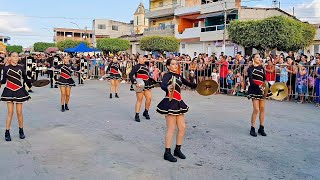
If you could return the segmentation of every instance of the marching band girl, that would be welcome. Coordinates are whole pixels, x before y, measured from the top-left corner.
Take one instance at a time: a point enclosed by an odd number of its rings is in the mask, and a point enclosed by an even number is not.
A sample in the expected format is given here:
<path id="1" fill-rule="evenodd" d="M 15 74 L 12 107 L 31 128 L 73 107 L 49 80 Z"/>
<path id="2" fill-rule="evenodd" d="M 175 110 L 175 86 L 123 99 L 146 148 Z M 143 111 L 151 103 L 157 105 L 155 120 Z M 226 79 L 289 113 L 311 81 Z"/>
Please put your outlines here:
<path id="1" fill-rule="evenodd" d="M 6 121 L 6 125 L 5 140 L 7 141 L 11 141 L 10 130 L 12 119 L 14 108 L 14 104 L 16 104 L 16 111 L 18 120 L 19 128 L 19 135 L 20 139 L 24 139 L 25 137 L 23 129 L 23 125 L 24 125 L 22 109 L 23 109 L 23 103 L 31 98 L 28 93 L 23 86 L 23 82 L 28 82 L 30 85 L 32 80 L 28 80 L 24 67 L 18 64 L 19 58 L 18 53 L 14 52 L 10 56 L 10 64 L 4 67 L 3 79 L 0 82 L 0 86 L 6 83 L 6 87 L 4 89 L 1 97 L 1 101 L 7 102 L 7 108 L 8 112 Z"/>
<path id="2" fill-rule="evenodd" d="M 71 93 L 71 87 L 75 87 L 75 83 L 71 75 L 72 71 L 76 69 L 70 64 L 70 56 L 68 55 L 63 58 L 63 64 L 61 64 L 55 67 L 56 69 L 60 69 L 61 71 L 59 79 L 58 79 L 56 84 L 59 86 L 60 86 L 61 98 L 61 111 L 64 112 L 66 111 L 64 110 L 69 110 L 68 104 L 69 104 L 70 97 Z"/>
<path id="3" fill-rule="evenodd" d="M 253 62 L 253 66 L 249 67 L 248 69 L 248 73 L 250 84 L 248 91 L 248 99 L 252 99 L 253 107 L 253 111 L 251 119 L 251 126 L 250 135 L 256 137 L 257 135 L 255 128 L 256 119 L 259 112 L 260 126 L 259 130 L 258 128 L 258 133 L 263 136 L 267 136 L 267 135 L 264 130 L 265 112 L 265 106 L 264 89 L 263 85 L 266 80 L 265 71 L 265 70 L 262 65 L 260 55 L 257 53 L 252 56 Z M 269 92 L 268 96 L 272 95 Z"/>
<path id="4" fill-rule="evenodd" d="M 119 81 L 121 80 L 121 76 L 119 72 L 120 66 L 120 65 L 116 56 L 114 56 L 112 61 L 109 65 L 106 71 L 109 72 L 109 76 L 110 75 L 108 79 L 109 79 L 111 83 L 110 90 L 110 98 L 112 98 L 112 93 L 114 90 L 115 94 L 115 97 L 118 98 L 119 98 L 118 94 L 119 86 Z"/>
<path id="5" fill-rule="evenodd" d="M 152 96 L 152 92 L 151 90 L 154 86 L 153 82 L 149 76 L 149 72 L 148 65 L 145 64 L 146 60 L 147 62 L 147 58 L 139 54 L 138 59 L 138 64 L 133 67 L 132 70 L 129 75 L 130 79 L 131 82 L 137 86 L 140 86 L 137 83 L 135 78 L 139 78 L 143 79 L 145 84 L 144 91 L 142 92 L 137 92 L 136 95 L 137 99 L 135 109 L 136 112 L 135 117 L 135 121 L 140 122 L 140 118 L 139 115 L 141 106 L 142 104 L 143 98 L 144 96 L 146 100 L 145 103 L 145 110 L 143 114 L 143 115 L 146 119 L 150 119 L 149 113 L 148 113 L 151 103 Z"/>
<path id="6" fill-rule="evenodd" d="M 158 113 L 166 115 L 167 132 L 165 140 L 165 148 L 164 159 L 172 162 L 176 162 L 177 160 L 174 156 L 176 156 L 184 160 L 186 157 L 181 151 L 181 147 L 184 138 L 186 126 L 184 116 L 184 114 L 188 112 L 189 107 L 183 102 L 181 95 L 181 87 L 183 84 L 194 89 L 198 86 L 197 85 L 189 82 L 183 78 L 180 74 L 177 74 L 178 70 L 178 66 L 177 61 L 173 59 L 169 59 L 166 63 L 169 71 L 164 75 L 161 87 L 166 93 L 166 97 L 158 104 L 157 109 Z M 172 140 L 175 130 L 176 126 L 178 127 L 178 131 L 176 136 L 176 147 L 174 151 L 174 155 L 173 157 L 171 153 L 171 148 Z M 175 87 L 173 87 L 172 83 L 175 76 L 176 82 Z M 169 99 L 171 91 L 173 94 L 173 97 L 171 101 Z M 173 88 L 175 88 L 175 92 L 172 92 Z"/>

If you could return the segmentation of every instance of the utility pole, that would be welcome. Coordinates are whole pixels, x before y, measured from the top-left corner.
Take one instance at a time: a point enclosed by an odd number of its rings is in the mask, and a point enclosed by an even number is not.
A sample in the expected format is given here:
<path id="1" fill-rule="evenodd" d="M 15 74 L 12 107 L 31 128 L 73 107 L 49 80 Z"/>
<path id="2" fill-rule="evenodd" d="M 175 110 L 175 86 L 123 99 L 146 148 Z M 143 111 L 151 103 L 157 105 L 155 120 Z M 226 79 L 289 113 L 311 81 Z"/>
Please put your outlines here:
<path id="1" fill-rule="evenodd" d="M 293 16 L 295 16 L 295 8 L 293 6 Z"/>
<path id="2" fill-rule="evenodd" d="M 223 46 L 222 50 L 225 55 L 226 47 L 226 30 L 227 26 L 226 28 L 227 24 L 227 2 L 228 1 L 224 0 L 224 25 L 223 40 Z"/>
<path id="3" fill-rule="evenodd" d="M 279 9 L 281 9 L 281 7 L 280 4 L 281 6 L 280 0 L 279 1 Z"/>
<path id="4" fill-rule="evenodd" d="M 95 21 L 94 19 L 92 24 L 93 34 L 93 38 L 92 36 L 93 40 L 93 47 L 96 48 L 97 47 L 96 43 L 96 39 L 95 26 Z"/>

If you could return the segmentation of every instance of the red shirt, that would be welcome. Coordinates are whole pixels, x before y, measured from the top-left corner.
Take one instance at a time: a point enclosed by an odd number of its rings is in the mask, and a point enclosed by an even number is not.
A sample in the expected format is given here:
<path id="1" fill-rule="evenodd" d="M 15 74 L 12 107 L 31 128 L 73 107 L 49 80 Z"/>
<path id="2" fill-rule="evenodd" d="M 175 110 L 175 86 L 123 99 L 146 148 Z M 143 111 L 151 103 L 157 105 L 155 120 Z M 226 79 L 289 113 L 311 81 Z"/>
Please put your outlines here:
<path id="1" fill-rule="evenodd" d="M 220 66 L 220 77 L 222 78 L 226 78 L 228 74 L 228 69 L 229 63 L 226 61 L 222 62 L 220 62 L 216 63 Z"/>
<path id="2" fill-rule="evenodd" d="M 275 81 L 276 75 L 275 71 L 271 73 L 266 71 L 266 81 Z M 267 65 L 266 68 L 267 70 L 271 70 L 273 68 L 271 66 Z"/>

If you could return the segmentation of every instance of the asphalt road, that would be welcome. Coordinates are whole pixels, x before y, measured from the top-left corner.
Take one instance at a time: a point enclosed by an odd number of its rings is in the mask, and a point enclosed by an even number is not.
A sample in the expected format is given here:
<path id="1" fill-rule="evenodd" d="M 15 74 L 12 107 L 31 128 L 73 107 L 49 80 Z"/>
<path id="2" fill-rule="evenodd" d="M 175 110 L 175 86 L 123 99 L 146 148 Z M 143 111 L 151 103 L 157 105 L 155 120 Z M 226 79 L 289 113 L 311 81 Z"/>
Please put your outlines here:
<path id="1" fill-rule="evenodd" d="M 174 179 L 178 180 L 193 179 L 302 179 L 320 179 L 320 108 L 316 109 L 313 105 L 271 101 L 267 102 L 266 122 L 265 126 L 268 137 L 253 137 L 249 136 L 251 110 L 251 102 L 245 98 L 220 95 L 205 97 L 199 95 L 195 92 L 187 91 L 183 92 L 184 101 L 190 106 L 190 112 L 186 115 L 187 127 L 185 142 L 182 148 L 188 159 L 172 163 L 163 160 L 164 144 L 164 138 L 166 129 L 164 117 L 156 113 L 156 106 L 161 100 L 165 93 L 158 88 L 153 90 L 153 100 L 150 112 L 151 120 L 145 120 L 141 114 L 142 123 L 135 123 L 134 118 L 135 93 L 129 91 L 129 85 L 121 84 L 120 91 L 120 99 L 107 99 L 107 81 L 87 81 L 85 85 L 73 88 L 69 112 L 60 113 L 59 90 L 46 87 L 34 89 L 31 100 L 24 104 L 25 131 L 27 138 L 23 140 L 18 139 L 18 128 L 16 116 L 14 116 L 11 133 L 13 142 L 5 142 L 4 137 L 6 110 L 5 102 L 0 104 L 1 133 L 0 144 L 0 180 L 30 179 L 34 180 L 53 179 L 150 179 L 155 180 Z"/>

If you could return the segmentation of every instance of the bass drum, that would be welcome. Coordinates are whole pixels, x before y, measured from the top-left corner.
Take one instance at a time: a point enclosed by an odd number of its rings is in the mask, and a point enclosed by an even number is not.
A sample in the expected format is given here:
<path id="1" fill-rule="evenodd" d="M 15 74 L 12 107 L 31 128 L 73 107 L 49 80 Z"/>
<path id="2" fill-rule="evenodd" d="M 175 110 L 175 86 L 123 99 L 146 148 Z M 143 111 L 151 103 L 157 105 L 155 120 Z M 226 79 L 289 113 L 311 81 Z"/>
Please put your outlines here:
<path id="1" fill-rule="evenodd" d="M 80 62 L 80 69 L 81 75 L 83 80 L 87 80 L 88 78 L 88 63 L 85 59 L 81 59 Z"/>
<path id="2" fill-rule="evenodd" d="M 25 65 L 26 69 L 26 73 L 29 79 L 35 79 L 36 75 L 36 72 L 37 64 L 33 58 L 31 57 L 26 57 L 26 63 Z"/>

